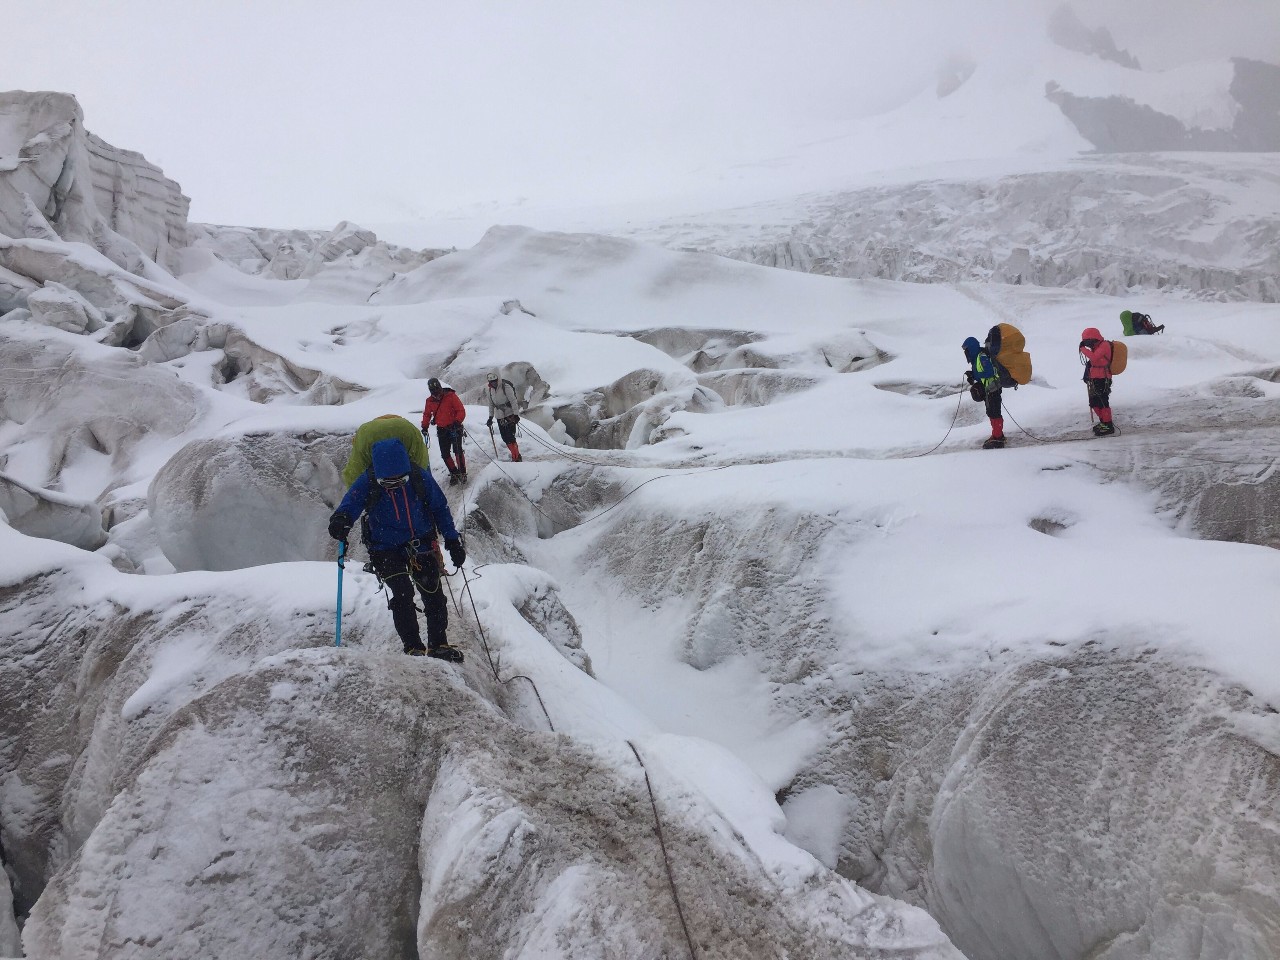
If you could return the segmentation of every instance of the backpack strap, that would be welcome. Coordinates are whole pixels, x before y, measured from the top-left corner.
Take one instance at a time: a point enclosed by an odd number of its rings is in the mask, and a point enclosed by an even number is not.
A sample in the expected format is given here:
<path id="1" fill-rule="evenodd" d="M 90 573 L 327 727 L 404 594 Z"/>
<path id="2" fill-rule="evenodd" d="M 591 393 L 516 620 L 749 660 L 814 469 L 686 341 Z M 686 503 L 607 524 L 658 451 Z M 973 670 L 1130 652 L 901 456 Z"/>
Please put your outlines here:
<path id="1" fill-rule="evenodd" d="M 431 533 L 432 539 L 439 539 L 439 533 L 430 508 L 430 501 L 428 496 L 425 478 L 425 471 L 415 464 L 411 465 L 410 479 L 415 495 L 423 505 L 424 511 L 431 526 Z"/>
<path id="2" fill-rule="evenodd" d="M 365 475 L 368 480 L 368 490 L 360 518 L 361 535 L 366 548 L 372 550 L 373 537 L 369 519 L 371 510 L 380 499 L 382 492 L 380 485 L 376 481 L 372 465 L 366 471 Z M 380 587 L 382 581 L 379 576 Z M 367 573 L 369 565 L 366 565 Z"/>
<path id="3" fill-rule="evenodd" d="M 1002 344 L 1002 337 L 999 325 L 995 325 L 989 331 L 984 345 L 988 353 L 993 359 L 999 354 Z"/>
<path id="4" fill-rule="evenodd" d="M 369 482 L 369 491 L 366 496 L 363 513 L 361 517 L 362 533 L 367 547 L 372 541 L 371 532 L 368 527 L 370 511 L 377 505 L 383 494 L 382 488 L 375 477 L 371 466 L 366 472 Z M 424 506 L 424 511 L 432 525 L 432 539 L 438 538 L 438 530 L 430 510 L 430 504 L 423 469 L 416 464 L 411 464 L 410 483 L 416 496 Z"/>
<path id="5" fill-rule="evenodd" d="M 368 480 L 368 490 L 364 504 L 364 512 L 366 516 L 380 499 L 382 492 L 381 486 L 377 482 L 372 466 L 366 470 L 366 476 Z"/>

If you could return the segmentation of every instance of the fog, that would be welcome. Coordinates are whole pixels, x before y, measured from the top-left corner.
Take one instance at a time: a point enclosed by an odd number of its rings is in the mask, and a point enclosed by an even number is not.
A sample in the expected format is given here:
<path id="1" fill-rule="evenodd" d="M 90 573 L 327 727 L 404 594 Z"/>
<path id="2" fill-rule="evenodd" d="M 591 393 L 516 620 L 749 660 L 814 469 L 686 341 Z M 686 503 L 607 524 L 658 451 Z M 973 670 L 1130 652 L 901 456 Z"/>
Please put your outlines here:
<path id="1" fill-rule="evenodd" d="M 678 191 L 683 180 L 766 158 L 785 146 L 838 131 L 840 121 L 892 107 L 930 83 L 946 56 L 1022 56 L 1042 39 L 1051 2 L 814 0 L 799 5 L 772 0 L 647 0 L 557 0 L 546 4 L 304 0 L 231 0 L 191 4 L 138 0 L 89 5 L 75 0 L 0 0 L 5 55 L 4 88 L 63 90 L 78 96 L 91 130 L 162 165 L 192 198 L 191 219 L 218 223 L 327 227 L 344 218 L 370 223 L 421 219 L 479 202 L 630 201 Z M 1273 0 L 1108 3 L 1080 0 L 1071 6 L 1089 27 L 1108 26 L 1118 45 L 1156 69 L 1196 59 L 1243 55 L 1275 60 L 1280 47 L 1280 23 Z"/>

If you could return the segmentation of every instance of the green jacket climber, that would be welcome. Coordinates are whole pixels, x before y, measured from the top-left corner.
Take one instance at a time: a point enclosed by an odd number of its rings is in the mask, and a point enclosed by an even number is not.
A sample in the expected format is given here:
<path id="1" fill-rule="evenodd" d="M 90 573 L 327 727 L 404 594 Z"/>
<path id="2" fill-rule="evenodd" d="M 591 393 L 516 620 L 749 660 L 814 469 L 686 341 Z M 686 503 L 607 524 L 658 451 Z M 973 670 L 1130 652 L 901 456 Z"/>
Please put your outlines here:
<path id="1" fill-rule="evenodd" d="M 429 453 L 421 432 L 408 420 L 395 414 L 387 414 L 367 422 L 358 428 L 353 438 L 352 452 L 342 472 L 342 481 L 349 488 L 372 464 L 372 446 L 378 441 L 390 438 L 399 439 L 403 444 L 412 462 L 428 472 L 430 468 Z"/>

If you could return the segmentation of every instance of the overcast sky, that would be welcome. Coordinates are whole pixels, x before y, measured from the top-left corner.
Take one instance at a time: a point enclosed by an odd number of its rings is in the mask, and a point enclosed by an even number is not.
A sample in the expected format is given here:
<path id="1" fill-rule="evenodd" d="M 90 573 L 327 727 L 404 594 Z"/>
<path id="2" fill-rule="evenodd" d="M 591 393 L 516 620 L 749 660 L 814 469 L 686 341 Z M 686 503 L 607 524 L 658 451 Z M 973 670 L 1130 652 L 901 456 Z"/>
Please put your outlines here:
<path id="1" fill-rule="evenodd" d="M 87 127 L 117 146 L 140 151 L 180 182 L 191 199 L 193 221 L 325 228 L 344 218 L 370 223 L 429 217 L 438 212 L 489 199 L 635 196 L 668 189 L 695 168 L 761 156 L 805 132 L 896 103 L 931 80 L 942 57 L 957 51 L 980 57 L 1014 50 L 1043 35 L 1049 0 L 546 0 L 540 3 L 403 0 L 0 0 L 0 89 L 54 89 L 74 93 L 85 110 Z M 1088 27 L 1103 25 L 1149 69 L 1236 54 L 1280 61 L 1280 0 L 1079 0 L 1071 5 Z"/>

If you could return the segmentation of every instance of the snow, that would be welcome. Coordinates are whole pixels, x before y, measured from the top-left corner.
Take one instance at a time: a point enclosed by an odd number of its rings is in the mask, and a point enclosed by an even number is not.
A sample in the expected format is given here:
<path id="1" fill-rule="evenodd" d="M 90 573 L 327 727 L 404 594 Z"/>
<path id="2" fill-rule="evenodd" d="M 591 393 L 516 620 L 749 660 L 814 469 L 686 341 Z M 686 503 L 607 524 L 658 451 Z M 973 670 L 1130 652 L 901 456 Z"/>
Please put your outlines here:
<path id="1" fill-rule="evenodd" d="M 110 465 L 82 457 L 63 467 L 63 484 L 88 497 L 115 475 L 117 503 L 129 502 L 150 472 L 149 536 L 183 573 L 157 577 L 117 572 L 102 558 L 9 531 L 8 583 L 58 571 L 82 580 L 76 604 L 155 621 L 114 695 L 116 737 L 141 721 L 153 726 L 259 670 L 272 674 L 264 696 L 277 709 L 307 709 L 290 631 L 238 638 L 240 617 L 269 608 L 273 623 L 303 615 L 309 645 L 323 645 L 332 607 L 331 544 L 289 539 L 300 530 L 322 530 L 349 429 L 388 408 L 413 416 L 435 373 L 470 390 L 490 367 L 531 362 L 552 392 L 524 421 L 526 464 L 488 466 L 485 447 L 470 447 L 475 480 L 454 511 L 467 519 L 475 573 L 471 592 L 500 675 L 531 677 L 507 708 L 532 730 L 553 730 L 595 750 L 604 769 L 629 766 L 624 744 L 634 743 L 665 809 L 793 894 L 794 909 L 848 857 L 849 831 L 874 803 L 831 781 L 803 786 L 822 758 L 841 748 L 831 708 L 860 674 L 942 684 L 990 663 L 1065 663 L 1100 640 L 1115 658 L 1148 656 L 1247 690 L 1259 704 L 1280 704 L 1280 657 L 1271 641 L 1280 566 L 1269 546 L 1196 540 L 1147 471 L 1189 451 L 1208 385 L 1257 381 L 1257 388 L 1207 404 L 1217 418 L 1255 408 L 1264 431 L 1278 391 L 1264 372 L 1280 361 L 1264 304 L 1221 308 L 1173 301 L 1152 312 L 1169 327 L 1163 337 L 1131 341 L 1131 366 L 1114 388 L 1121 438 L 1077 444 L 1089 425 L 1074 347 L 1078 328 L 1119 312 L 1116 299 L 1016 288 L 925 287 L 814 277 L 648 247 L 640 242 L 497 228 L 476 248 L 419 266 L 366 302 L 303 303 L 269 289 L 297 284 L 210 270 L 166 284 L 205 312 L 269 356 L 362 386 L 369 394 L 347 405 L 311 406 L 286 393 L 266 404 L 195 378 L 182 381 L 199 401 L 193 424 Z M 493 856 L 520 837 L 524 800 L 461 815 L 445 784 L 473 793 L 486 780 L 466 762 L 439 770 L 422 818 L 424 879 L 418 938 L 428 944 Z M 620 449 L 571 452 L 546 438 L 559 404 L 600 391 L 636 369 L 654 371 L 658 396 L 714 376 L 802 375 L 795 393 L 762 392 L 754 405 L 671 408 Z M 960 340 L 1014 314 L 1036 362 L 1034 382 L 1007 397 L 1013 447 L 995 454 L 974 449 L 986 426 L 960 385 Z M 525 950 L 582 922 L 555 899 L 616 885 L 568 863 L 526 905 Z M 347 657 L 385 656 L 390 623 L 373 583 L 349 563 L 344 603 Z M 453 625 L 479 671 L 486 668 L 470 609 L 456 606 Z M 942 831 L 949 872 L 990 871 Z M 92 838 L 109 798 L 85 792 L 78 835 Z M 16 322 L 24 343 L 73 344 L 82 337 Z M 981 936 L 958 921 L 941 886 L 934 906 L 972 945 Z M 486 535 L 474 524 L 506 511 L 530 517 Z M 89 371 L 113 362 L 111 347 L 76 351 Z M 106 855 L 90 843 L 69 866 L 68 880 Z M 112 545 L 144 569 L 151 549 L 121 538 Z M 332 437 L 299 460 L 297 440 L 310 431 Z M 1150 584 L 1140 592 L 1110 589 L 1138 569 Z M 274 507 L 273 475 L 301 486 Z M 265 816 L 292 817 L 282 798 L 263 797 Z M 313 518 L 294 513 L 307 489 L 319 499 Z M 149 778 L 132 788 L 144 823 Z M 96 911 L 69 887 L 64 909 Z M 126 928 L 148 937 L 160 928 L 125 916 Z M 647 404 L 646 394 L 620 392 L 609 402 Z M 1256 456 L 1238 445 L 1223 455 L 1239 464 Z M 514 297 L 535 314 L 500 311 Z M 751 335 L 733 348 L 725 330 Z M 1207 578 L 1219 603 L 1203 602 Z M 1257 736 L 1276 735 L 1256 716 Z M 470 402 L 471 424 L 487 411 Z"/>
<path id="2" fill-rule="evenodd" d="M 1280 347 L 1273 304 L 988 283 L 913 284 L 802 274 L 644 242 L 668 227 L 650 222 L 621 236 L 492 225 L 472 248 L 390 269 L 350 224 L 325 241 L 343 249 L 326 268 L 285 280 L 235 269 L 204 246 L 181 250 L 179 276 L 151 263 L 135 274 L 83 243 L 0 239 L 43 298 L 138 311 L 142 343 L 103 340 L 91 324 L 47 324 L 27 306 L 0 317 L 0 470 L 55 515 L 40 537 L 20 532 L 16 510 L 0 513 L 0 819 L 7 873 L 0 891 L 0 952 L 16 952 L 16 915 L 32 959 L 139 955 L 632 957 L 698 955 L 1229 959 L 1274 957 L 1280 896 L 1276 747 L 1280 742 L 1280 520 L 1274 452 L 1280 439 Z M 324 530 L 353 428 L 386 411 L 417 419 L 431 375 L 455 384 L 466 403 L 471 484 L 446 490 L 469 547 L 466 569 L 449 579 L 450 637 L 468 656 L 462 667 L 401 657 L 380 587 L 353 556 L 343 572 L 343 647 L 334 647 L 336 549 Z M 1197 93 L 1159 101 L 1153 79 L 1063 53 L 1046 65 L 987 64 L 948 98 L 925 90 L 886 120 L 862 122 L 879 146 L 862 159 L 863 186 L 909 177 L 900 160 L 961 162 L 981 175 L 1056 176 L 1080 137 L 1030 94 L 1046 69 L 1087 96 L 1120 89 L 1190 121 L 1224 123 L 1220 68 L 1184 67 L 1159 87 Z M 1005 321 L 1025 332 L 1036 376 L 1004 397 L 1009 448 L 981 451 L 988 423 L 964 390 L 961 342 Z M 1086 325 L 1118 337 L 1121 308 L 1149 311 L 1166 333 L 1128 341 L 1131 362 L 1112 392 L 1119 436 L 1093 439 L 1075 343 Z M 483 375 L 501 367 L 527 396 L 517 465 L 484 438 Z M 826 183 L 856 144 L 833 134 L 783 158 L 799 182 Z M 686 228 L 736 244 L 760 209 L 695 219 Z M 61 512 L 102 512 L 108 543 L 84 542 Z M 1236 183 L 1242 213 L 1269 217 L 1274 194 Z M 1006 88 L 1019 124 L 980 108 Z M 747 170 L 730 188 L 760 199 L 760 170 Z M 803 219 L 807 200 L 774 201 L 783 221 Z M 1220 165 L 1261 177 L 1274 159 Z M 994 247 L 1001 228 L 989 223 L 975 242 Z"/>

